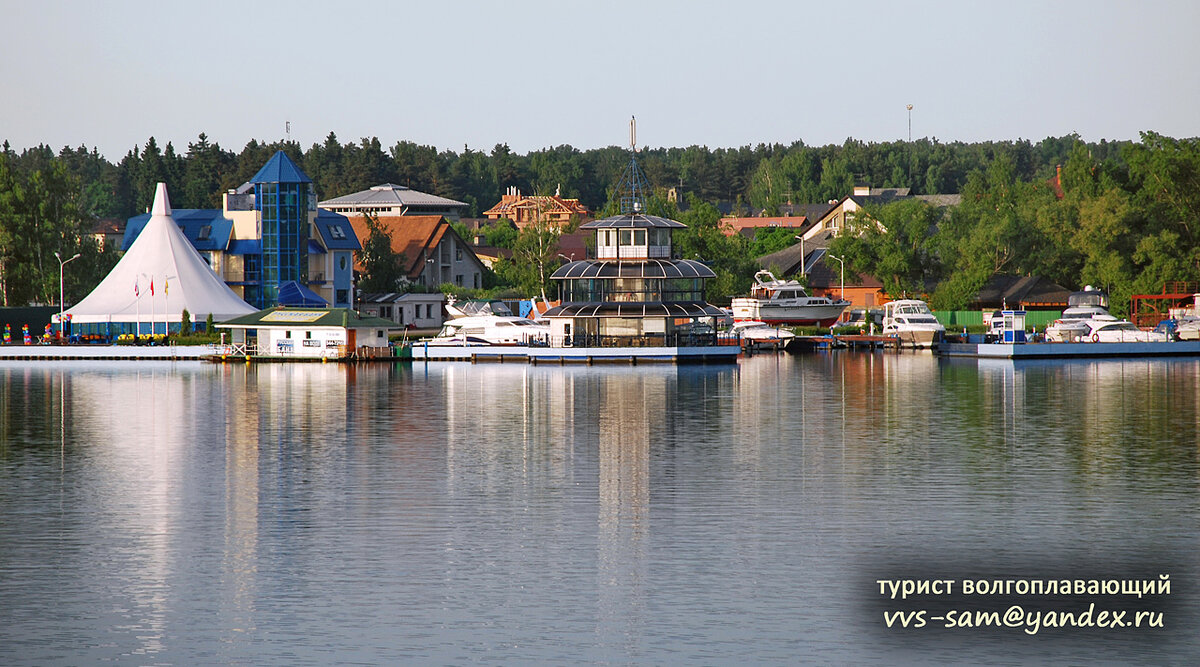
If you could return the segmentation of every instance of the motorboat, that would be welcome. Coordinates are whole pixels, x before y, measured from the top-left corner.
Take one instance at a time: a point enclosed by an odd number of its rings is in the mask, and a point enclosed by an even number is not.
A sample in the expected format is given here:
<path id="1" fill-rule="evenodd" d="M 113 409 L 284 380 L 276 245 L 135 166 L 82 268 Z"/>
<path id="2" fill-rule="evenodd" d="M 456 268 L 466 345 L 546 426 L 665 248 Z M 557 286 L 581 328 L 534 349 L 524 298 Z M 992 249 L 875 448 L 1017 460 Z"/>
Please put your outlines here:
<path id="1" fill-rule="evenodd" d="M 734 322 L 722 337 L 729 339 L 739 339 L 743 344 L 755 347 L 766 347 L 783 348 L 796 337 L 792 331 L 757 320 L 743 320 Z"/>
<path id="2" fill-rule="evenodd" d="M 475 301 L 458 303 L 453 297 L 449 297 L 445 309 L 451 318 L 444 323 L 440 332 L 433 338 L 426 341 L 429 345 L 469 346 L 474 345 L 548 345 L 550 338 L 550 327 L 543 321 L 515 316 L 505 304 L 499 301 L 481 302 Z"/>
<path id="3" fill-rule="evenodd" d="M 1081 291 L 1070 294 L 1068 298 L 1068 307 L 1059 318 L 1046 327 L 1045 340 L 1049 342 L 1068 342 L 1079 341 L 1091 336 L 1093 323 L 1102 322 L 1116 322 L 1120 320 L 1108 312 L 1108 298 L 1105 292 L 1088 285 Z"/>
<path id="4" fill-rule="evenodd" d="M 756 321 L 771 325 L 814 325 L 824 327 L 830 326 L 839 319 L 851 302 L 844 299 L 835 300 L 822 296 L 811 296 L 797 280 L 778 280 L 768 269 L 755 273 L 755 283 L 749 296 L 734 298 L 731 303 L 734 321 Z"/>
<path id="5" fill-rule="evenodd" d="M 1171 313 L 1174 324 L 1174 334 L 1180 340 L 1200 340 L 1200 294 L 1194 294 L 1193 299 L 1193 305 L 1189 307 L 1171 309 Z"/>
<path id="6" fill-rule="evenodd" d="M 1170 340 L 1170 335 L 1164 331 L 1149 331 L 1140 329 L 1132 322 L 1125 320 L 1106 321 L 1102 320 L 1089 320 L 1090 331 L 1083 340 L 1100 343 L 1107 342 L 1166 342 Z"/>
<path id="7" fill-rule="evenodd" d="M 883 335 L 898 338 L 900 345 L 906 347 L 930 348 L 941 342 L 946 329 L 937 319 L 924 301 L 913 299 L 902 299 L 885 304 L 882 327 Z"/>

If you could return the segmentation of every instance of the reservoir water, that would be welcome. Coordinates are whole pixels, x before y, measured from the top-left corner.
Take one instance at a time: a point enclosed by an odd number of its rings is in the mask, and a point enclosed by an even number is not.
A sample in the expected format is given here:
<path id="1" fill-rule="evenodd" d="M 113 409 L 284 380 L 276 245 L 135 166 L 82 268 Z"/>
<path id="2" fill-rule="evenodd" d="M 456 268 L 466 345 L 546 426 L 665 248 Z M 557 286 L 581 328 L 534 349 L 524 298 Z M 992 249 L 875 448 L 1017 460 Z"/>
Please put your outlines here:
<path id="1" fill-rule="evenodd" d="M 1200 654 L 1196 584 L 1200 566 L 1200 360 L 1005 362 L 939 359 L 923 352 L 756 356 L 723 366 L 335 365 L 120 362 L 0 363 L 0 665 L 394 664 L 932 664 L 1191 662 Z M 945 627 L 946 609 L 1080 611 L 1089 605 L 1130 611 L 1121 627 Z M 1086 582 L 1165 581 L 1170 594 L 961 595 L 963 581 Z M 883 581 L 953 581 L 955 595 L 922 594 L 893 600 Z M 887 626 L 887 613 L 926 611 L 923 627 Z"/>

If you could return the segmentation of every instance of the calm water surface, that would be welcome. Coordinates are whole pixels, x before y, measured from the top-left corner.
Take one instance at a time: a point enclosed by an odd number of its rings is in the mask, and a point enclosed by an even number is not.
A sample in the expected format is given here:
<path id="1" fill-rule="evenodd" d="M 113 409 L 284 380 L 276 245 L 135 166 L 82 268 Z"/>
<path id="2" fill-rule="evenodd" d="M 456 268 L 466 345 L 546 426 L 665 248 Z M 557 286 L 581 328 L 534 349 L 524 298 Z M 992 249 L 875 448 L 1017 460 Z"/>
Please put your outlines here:
<path id="1" fill-rule="evenodd" d="M 1038 362 L 946 361 L 924 354 L 759 355 L 729 366 L 573 367 L 449 364 L 350 367 L 339 365 L 212 365 L 146 362 L 0 363 L 0 664 L 390 664 L 537 663 L 666 664 L 1187 663 L 1200 654 L 1195 591 L 1200 510 L 1200 362 L 1193 360 Z M 891 602 L 878 594 L 878 578 L 1156 578 L 1170 573 L 1173 594 L 1132 601 L 1164 614 L 1164 629 L 1042 630 L 886 629 L 881 612 L 937 602 Z M 972 602 L 1004 610 L 1012 600 L 984 598 Z"/>

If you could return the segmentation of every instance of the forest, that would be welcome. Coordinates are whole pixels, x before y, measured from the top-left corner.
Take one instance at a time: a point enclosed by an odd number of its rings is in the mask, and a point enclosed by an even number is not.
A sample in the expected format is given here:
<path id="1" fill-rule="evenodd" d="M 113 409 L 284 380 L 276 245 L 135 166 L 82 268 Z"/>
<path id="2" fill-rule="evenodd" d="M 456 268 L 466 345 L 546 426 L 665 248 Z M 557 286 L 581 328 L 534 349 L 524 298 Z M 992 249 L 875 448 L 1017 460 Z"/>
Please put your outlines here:
<path id="1" fill-rule="evenodd" d="M 1144 132 L 1139 141 L 1085 142 L 1075 135 L 1047 139 L 965 143 L 927 139 L 879 143 L 848 139 L 842 145 L 808 146 L 802 142 L 725 148 L 642 148 L 636 159 L 656 193 L 650 209 L 690 225 L 677 241 L 682 254 L 709 262 L 719 275 L 708 293 L 718 303 L 747 288 L 757 257 L 788 241 L 766 234 L 755 242 L 719 233 L 720 209 L 775 213 L 782 204 L 824 202 L 845 197 L 857 181 L 876 187 L 908 187 L 913 194 L 963 194 L 962 206 L 938 210 L 906 200 L 861 216 L 859 234 L 838 239 L 835 251 L 846 254 L 847 268 L 877 277 L 894 292 L 929 294 L 940 308 L 960 307 L 993 273 L 1040 274 L 1072 289 L 1088 282 L 1109 288 L 1117 305 L 1133 293 L 1160 290 L 1163 281 L 1200 279 L 1200 255 L 1195 236 L 1200 219 L 1200 143 Z M 238 152 L 226 150 L 202 133 L 182 150 L 151 138 L 113 163 L 95 149 L 39 146 L 16 151 L 5 141 L 0 152 L 0 292 L 5 306 L 58 302 L 59 258 L 81 255 L 66 277 L 67 303 L 84 296 L 116 261 L 112 249 L 100 250 L 87 235 L 98 219 L 125 219 L 149 208 L 157 181 L 167 182 L 175 208 L 218 208 L 222 192 L 246 182 L 277 150 L 284 150 L 312 179 L 320 200 L 390 182 L 469 203 L 471 217 L 492 206 L 507 187 L 578 198 L 597 214 L 611 209 L 610 197 L 629 160 L 628 148 L 612 147 L 583 150 L 564 145 L 518 155 L 501 143 L 487 153 L 466 148 L 459 152 L 402 141 L 386 149 L 376 137 L 343 144 L 333 133 L 306 149 L 294 142 L 249 142 Z M 529 271 L 498 271 L 493 286 L 528 291 L 538 286 Z M 668 187 L 683 193 L 685 204 L 677 207 L 662 195 Z M 516 247 L 523 241 L 511 234 L 494 234 Z M 1062 166 L 1061 192 L 1049 182 Z"/>

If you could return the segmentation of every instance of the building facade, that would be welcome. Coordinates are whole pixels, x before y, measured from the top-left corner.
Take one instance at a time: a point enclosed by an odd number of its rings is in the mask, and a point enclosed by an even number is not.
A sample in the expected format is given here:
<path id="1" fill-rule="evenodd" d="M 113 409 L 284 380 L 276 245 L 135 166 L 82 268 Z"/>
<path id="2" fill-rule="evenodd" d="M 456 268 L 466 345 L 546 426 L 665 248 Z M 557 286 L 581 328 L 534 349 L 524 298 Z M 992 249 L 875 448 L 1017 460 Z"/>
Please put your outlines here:
<path id="1" fill-rule="evenodd" d="M 277 305 L 280 285 L 293 281 L 314 291 L 334 307 L 353 308 L 354 251 L 362 249 L 353 227 L 345 216 L 318 209 L 311 179 L 280 150 L 244 185 L 223 195 L 222 209 L 175 209 L 174 219 L 189 241 L 219 277 L 250 305 L 261 309 Z M 122 250 L 130 248 L 150 217 L 148 213 L 128 219 Z"/>

